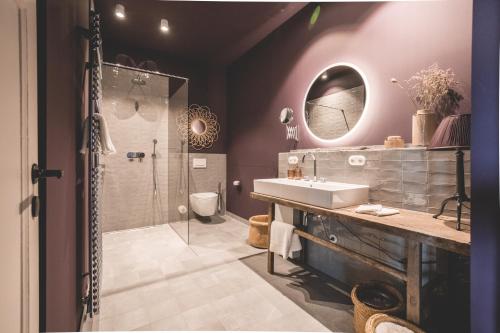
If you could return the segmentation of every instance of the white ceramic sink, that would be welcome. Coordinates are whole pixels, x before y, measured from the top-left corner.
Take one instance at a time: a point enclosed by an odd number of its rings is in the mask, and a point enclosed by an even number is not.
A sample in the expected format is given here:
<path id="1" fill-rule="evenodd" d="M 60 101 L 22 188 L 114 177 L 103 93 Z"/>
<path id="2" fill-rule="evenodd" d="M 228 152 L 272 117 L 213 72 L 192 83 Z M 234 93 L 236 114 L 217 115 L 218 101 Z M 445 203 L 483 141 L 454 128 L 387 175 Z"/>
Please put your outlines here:
<path id="1" fill-rule="evenodd" d="M 293 180 L 285 178 L 276 178 L 274 179 L 258 179 L 254 180 L 254 192 L 260 193 L 304 203 L 330 209 L 340 208 L 367 203 L 368 201 L 368 186 L 362 185 L 334 182 L 317 182 L 302 180 Z"/>

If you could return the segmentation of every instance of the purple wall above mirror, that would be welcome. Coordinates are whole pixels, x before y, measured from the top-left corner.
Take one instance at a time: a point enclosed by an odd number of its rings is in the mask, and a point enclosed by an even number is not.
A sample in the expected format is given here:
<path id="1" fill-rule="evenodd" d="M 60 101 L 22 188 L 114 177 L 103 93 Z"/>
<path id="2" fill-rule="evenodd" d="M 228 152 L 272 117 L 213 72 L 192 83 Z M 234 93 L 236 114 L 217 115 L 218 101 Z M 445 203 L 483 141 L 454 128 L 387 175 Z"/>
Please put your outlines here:
<path id="1" fill-rule="evenodd" d="M 404 81 L 416 72 L 436 62 L 443 68 L 452 68 L 463 85 L 461 89 L 465 99 L 462 103 L 461 112 L 470 112 L 471 39 L 472 29 L 472 0 L 455 0 L 452 7 L 449 2 L 367 3 L 341 3 L 321 4 L 321 14 L 315 26 L 309 27 L 309 21 L 315 5 L 310 5 L 306 7 L 233 64 L 229 69 L 228 80 L 228 124 L 227 128 L 228 158 L 228 181 L 241 180 L 241 190 L 230 188 L 228 194 L 228 210 L 245 218 L 266 211 L 265 205 L 249 199 L 248 193 L 253 190 L 253 179 L 277 177 L 277 154 L 294 148 L 303 148 L 381 144 L 387 135 L 401 135 L 408 143 L 411 138 L 411 116 L 414 111 L 405 93 L 390 82 L 392 76 Z M 313 79 L 326 67 L 337 62 L 352 63 L 361 70 L 367 79 L 367 91 L 369 98 L 363 118 L 349 134 L 331 143 L 315 139 L 307 133 L 303 123 L 303 104 L 307 89 Z M 294 119 L 300 125 L 299 144 L 295 147 L 294 142 L 285 140 L 285 129 L 278 119 L 280 110 L 287 106 L 294 109 Z"/>

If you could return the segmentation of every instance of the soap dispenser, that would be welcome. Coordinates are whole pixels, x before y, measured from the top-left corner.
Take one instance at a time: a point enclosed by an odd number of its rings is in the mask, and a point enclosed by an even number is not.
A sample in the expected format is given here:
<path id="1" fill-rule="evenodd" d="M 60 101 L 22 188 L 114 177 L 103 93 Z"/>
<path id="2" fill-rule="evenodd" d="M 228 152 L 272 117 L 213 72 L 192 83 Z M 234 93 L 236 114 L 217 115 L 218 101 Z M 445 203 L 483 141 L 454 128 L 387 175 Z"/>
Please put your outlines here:
<path id="1" fill-rule="evenodd" d="M 298 180 L 302 179 L 303 175 L 302 174 L 302 168 L 297 164 L 296 166 L 295 175 L 294 179 Z"/>
<path id="2" fill-rule="evenodd" d="M 289 156 L 288 159 L 288 168 L 287 175 L 288 179 L 296 179 L 298 169 L 300 169 L 298 165 L 298 157 L 296 156 Z"/>

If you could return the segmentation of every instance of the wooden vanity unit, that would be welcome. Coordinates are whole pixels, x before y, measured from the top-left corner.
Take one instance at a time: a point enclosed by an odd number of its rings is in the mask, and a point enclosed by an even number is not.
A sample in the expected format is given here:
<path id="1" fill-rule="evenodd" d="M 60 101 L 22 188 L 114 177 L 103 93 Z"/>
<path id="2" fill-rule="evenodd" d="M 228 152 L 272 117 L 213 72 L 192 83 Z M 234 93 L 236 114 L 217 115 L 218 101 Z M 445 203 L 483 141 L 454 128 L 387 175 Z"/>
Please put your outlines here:
<path id="1" fill-rule="evenodd" d="M 422 244 L 428 245 L 463 255 L 469 256 L 470 250 L 470 233 L 466 231 L 456 231 L 455 226 L 455 219 L 447 217 L 442 217 L 435 219 L 428 213 L 400 209 L 400 214 L 382 217 L 356 213 L 354 211 L 356 207 L 351 207 L 336 209 L 328 209 L 255 192 L 251 192 L 249 197 L 269 203 L 269 214 L 270 222 L 274 220 L 275 204 L 292 208 L 299 211 L 333 217 L 340 222 L 352 225 L 356 224 L 381 231 L 407 239 L 407 254 L 408 254 L 406 271 L 401 271 L 383 263 L 335 244 L 299 229 L 295 229 L 295 233 L 301 237 L 378 269 L 405 282 L 406 286 L 406 315 L 408 320 L 420 325 L 421 306 L 422 258 Z M 268 250 L 268 272 L 274 274 L 274 254 Z"/>

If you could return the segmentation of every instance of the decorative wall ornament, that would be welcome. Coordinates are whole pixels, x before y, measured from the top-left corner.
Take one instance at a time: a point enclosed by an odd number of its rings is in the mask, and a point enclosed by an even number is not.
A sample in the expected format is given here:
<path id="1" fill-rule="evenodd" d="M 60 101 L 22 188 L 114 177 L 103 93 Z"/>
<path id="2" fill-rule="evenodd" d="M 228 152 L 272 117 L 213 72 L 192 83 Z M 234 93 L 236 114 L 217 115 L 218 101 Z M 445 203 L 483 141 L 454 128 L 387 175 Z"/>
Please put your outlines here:
<path id="1" fill-rule="evenodd" d="M 220 130 L 220 126 L 217 120 L 217 116 L 206 106 L 201 106 L 193 104 L 179 113 L 176 120 L 177 121 L 178 133 L 182 141 L 187 141 L 194 149 L 199 150 L 211 148 L 215 141 L 217 141 Z"/>

